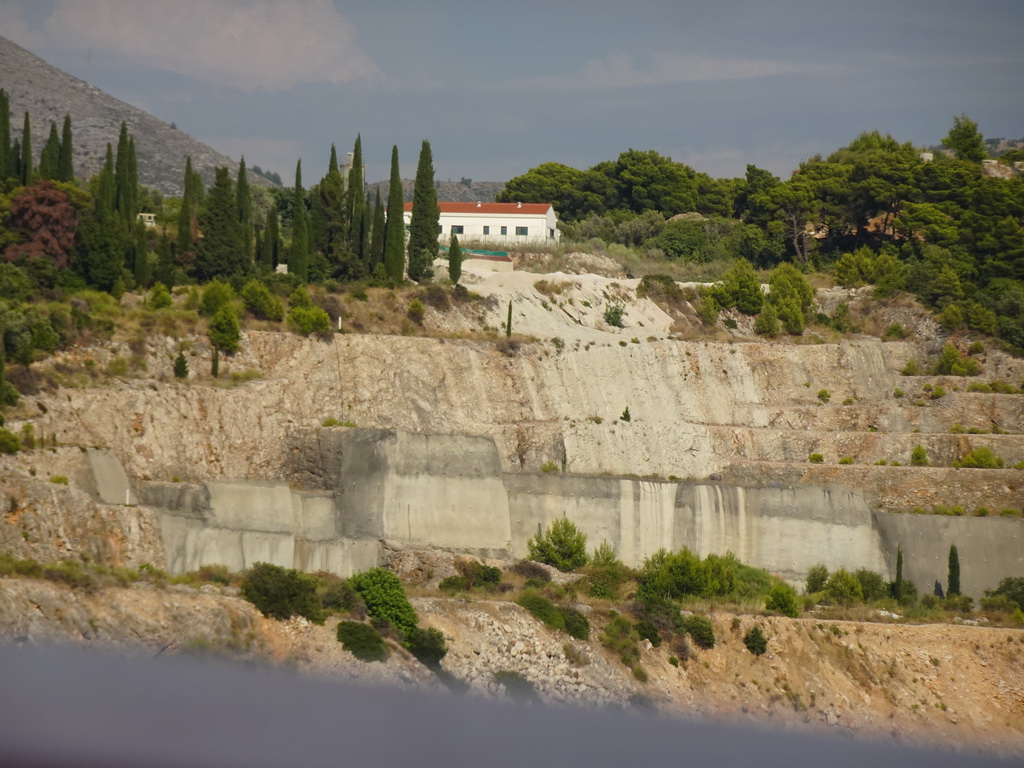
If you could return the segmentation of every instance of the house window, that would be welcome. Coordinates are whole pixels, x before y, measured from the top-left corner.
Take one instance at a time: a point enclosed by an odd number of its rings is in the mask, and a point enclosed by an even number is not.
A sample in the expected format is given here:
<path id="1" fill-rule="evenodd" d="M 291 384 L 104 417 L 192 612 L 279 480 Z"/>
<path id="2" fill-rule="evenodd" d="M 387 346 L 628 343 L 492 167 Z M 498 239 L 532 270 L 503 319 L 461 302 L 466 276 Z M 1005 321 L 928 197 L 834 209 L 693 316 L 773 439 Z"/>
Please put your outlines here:
<path id="1" fill-rule="evenodd" d="M 490 228 L 488 225 L 484 225 L 483 228 L 483 235 L 489 235 L 490 233 Z"/>
<path id="2" fill-rule="evenodd" d="M 549 239 L 554 239 L 555 237 L 555 230 L 553 229 L 549 229 Z"/>
<path id="3" fill-rule="evenodd" d="M 464 234 L 464 225 L 451 225 L 451 234 L 456 235 L 460 235 Z"/>
<path id="4" fill-rule="evenodd" d="M 500 229 L 500 233 L 503 237 L 507 235 L 507 226 L 501 226 Z"/>
<path id="5" fill-rule="evenodd" d="M 528 227 L 515 227 L 515 236 L 528 236 Z"/>

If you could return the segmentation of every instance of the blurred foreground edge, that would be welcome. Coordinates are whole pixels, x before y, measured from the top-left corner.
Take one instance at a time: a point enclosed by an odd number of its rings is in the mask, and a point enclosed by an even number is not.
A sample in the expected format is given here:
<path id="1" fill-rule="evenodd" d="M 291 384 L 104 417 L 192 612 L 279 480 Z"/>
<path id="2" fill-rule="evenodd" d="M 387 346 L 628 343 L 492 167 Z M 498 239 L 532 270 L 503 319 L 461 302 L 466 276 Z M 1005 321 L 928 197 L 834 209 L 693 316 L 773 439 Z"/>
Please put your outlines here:
<path id="1" fill-rule="evenodd" d="M 851 768 L 922 765 L 934 768 L 1012 764 L 992 755 L 930 751 L 829 736 L 703 721 L 687 721 L 620 711 L 524 706 L 396 688 L 373 688 L 300 677 L 291 672 L 177 658 L 146 660 L 68 649 L 6 646 L 0 650 L 0 765 L 27 768 L 264 768 L 320 765 L 470 768 L 554 768 L 637 765 L 764 766 Z"/>

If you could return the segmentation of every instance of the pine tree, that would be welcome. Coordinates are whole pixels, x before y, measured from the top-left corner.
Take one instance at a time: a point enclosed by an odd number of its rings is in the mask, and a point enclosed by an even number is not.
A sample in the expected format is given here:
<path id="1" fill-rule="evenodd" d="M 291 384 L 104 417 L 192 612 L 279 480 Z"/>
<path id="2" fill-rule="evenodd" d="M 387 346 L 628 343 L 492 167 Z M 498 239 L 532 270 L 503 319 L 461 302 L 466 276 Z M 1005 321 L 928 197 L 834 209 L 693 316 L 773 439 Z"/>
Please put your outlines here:
<path id="1" fill-rule="evenodd" d="M 956 545 L 951 545 L 949 552 L 948 561 L 947 595 L 961 595 L 960 574 L 960 564 Z"/>
<path id="2" fill-rule="evenodd" d="M 253 263 L 253 219 L 252 198 L 247 176 L 245 160 L 243 156 L 240 162 L 237 178 L 236 195 L 236 207 L 238 212 L 242 257 L 246 271 L 250 271 Z"/>
<path id="3" fill-rule="evenodd" d="M 203 237 L 197 253 L 194 270 L 197 278 L 204 282 L 216 277 L 228 278 L 246 271 L 242 251 L 239 219 L 236 206 L 236 190 L 227 168 L 218 166 L 215 170 L 215 182 L 210 191 L 201 222 Z"/>
<path id="4" fill-rule="evenodd" d="M 404 213 L 404 198 L 399 168 L 398 146 L 393 146 L 389 187 L 385 234 L 384 259 L 385 272 L 389 281 L 396 284 L 402 282 L 405 268 L 405 236 Z"/>
<path id="5" fill-rule="evenodd" d="M 304 284 L 308 279 L 308 256 L 309 252 L 308 241 L 309 237 L 305 197 L 301 181 L 301 160 L 297 162 L 294 192 L 294 204 L 291 248 L 289 253 L 288 264 L 289 273 L 296 276 Z"/>
<path id="6" fill-rule="evenodd" d="M 57 169 L 59 161 L 60 151 L 60 140 L 55 122 L 51 121 L 48 138 L 41 153 L 37 176 L 41 179 L 52 180 L 57 177 Z"/>
<path id="7" fill-rule="evenodd" d="M 74 149 L 72 133 L 72 125 L 70 115 L 66 115 L 64 119 L 58 159 L 57 172 L 57 180 L 70 183 L 74 181 L 74 168 L 73 157 Z"/>
<path id="8" fill-rule="evenodd" d="M 449 270 L 449 276 L 453 285 L 457 285 L 461 278 L 462 256 L 462 252 L 456 235 L 452 233 L 448 252 Z"/>
<path id="9" fill-rule="evenodd" d="M 384 206 L 378 188 L 375 198 L 369 252 L 367 260 L 369 271 L 371 275 L 377 266 L 383 264 L 384 254 L 385 229 L 386 225 Z"/>
<path id="10" fill-rule="evenodd" d="M 408 272 L 410 279 L 418 282 L 428 277 L 432 263 L 438 252 L 438 233 L 439 217 L 430 144 L 425 139 L 422 144 L 414 187 L 413 202 L 408 250 L 409 256 Z"/>
<path id="11" fill-rule="evenodd" d="M 28 186 L 32 182 L 34 174 L 32 150 L 31 138 L 30 117 L 28 112 L 24 114 L 23 133 L 21 142 L 20 181 L 23 186 Z"/>
<path id="12" fill-rule="evenodd" d="M 4 89 L 0 89 L 0 190 L 7 177 L 14 175 L 12 166 L 11 143 L 10 108 L 8 95 Z"/>

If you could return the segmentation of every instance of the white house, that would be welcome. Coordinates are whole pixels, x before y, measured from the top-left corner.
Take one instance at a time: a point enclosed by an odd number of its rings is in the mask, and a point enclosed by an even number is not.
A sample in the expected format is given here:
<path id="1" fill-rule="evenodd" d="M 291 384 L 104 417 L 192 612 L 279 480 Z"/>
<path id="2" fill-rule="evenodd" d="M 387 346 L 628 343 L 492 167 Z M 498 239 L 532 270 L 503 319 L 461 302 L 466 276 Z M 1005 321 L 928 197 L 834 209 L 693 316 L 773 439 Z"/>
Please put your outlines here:
<path id="1" fill-rule="evenodd" d="M 452 234 L 456 235 L 461 243 L 468 244 L 476 243 L 507 247 L 519 244 L 554 245 L 558 243 L 560 235 L 557 225 L 557 217 L 551 204 L 515 203 L 485 203 L 439 202 L 439 241 L 447 244 Z M 412 203 L 404 203 L 404 219 L 407 230 L 411 221 Z"/>

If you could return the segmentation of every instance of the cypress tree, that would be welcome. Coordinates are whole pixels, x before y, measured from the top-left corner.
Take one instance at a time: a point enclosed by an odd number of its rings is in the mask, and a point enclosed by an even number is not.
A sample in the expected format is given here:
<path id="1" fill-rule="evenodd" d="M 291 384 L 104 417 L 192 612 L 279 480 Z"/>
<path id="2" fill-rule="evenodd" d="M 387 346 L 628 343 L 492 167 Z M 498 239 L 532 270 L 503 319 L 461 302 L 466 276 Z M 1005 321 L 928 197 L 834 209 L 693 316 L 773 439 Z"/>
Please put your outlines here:
<path id="1" fill-rule="evenodd" d="M 115 199 L 115 209 L 122 222 L 123 226 L 128 233 L 133 231 L 138 212 L 137 165 L 133 138 L 129 137 L 126 123 L 122 121 L 118 143 L 115 167 L 116 192 Z"/>
<path id="2" fill-rule="evenodd" d="M 140 288 L 149 288 L 152 283 L 152 265 L 149 258 L 148 241 L 148 233 L 145 225 L 140 219 L 135 222 L 133 250 L 134 254 L 134 274 L 136 285 Z"/>
<path id="3" fill-rule="evenodd" d="M 10 108 L 8 95 L 4 89 L 0 89 L 0 187 L 7 177 L 14 175 L 12 167 L 10 113 Z"/>
<path id="4" fill-rule="evenodd" d="M 6 380 L 6 375 L 5 366 L 6 366 L 4 345 L 2 341 L 4 334 L 4 328 L 0 324 L 0 409 L 10 405 L 17 405 L 19 398 L 19 394 L 15 387 Z M 0 424 L 3 424 L 2 419 L 0 419 Z"/>
<path id="5" fill-rule="evenodd" d="M 354 280 L 363 276 L 361 265 L 353 258 L 349 243 L 347 204 L 347 196 L 345 192 L 345 181 L 338 167 L 336 149 L 332 144 L 328 172 L 315 189 L 309 219 L 312 249 L 326 256 L 330 271 L 340 278 Z"/>
<path id="6" fill-rule="evenodd" d="M 253 260 L 253 224 L 252 197 L 247 178 L 246 164 L 243 156 L 240 162 L 237 178 L 236 195 L 236 205 L 239 219 L 242 256 L 247 272 L 251 267 Z"/>
<path id="7" fill-rule="evenodd" d="M 371 275 L 376 266 L 383 263 L 384 254 L 385 229 L 386 225 L 383 201 L 378 188 L 375 199 L 369 250 L 367 261 Z"/>
<path id="8" fill-rule="evenodd" d="M 308 240 L 309 236 L 304 192 L 301 181 L 301 160 L 299 160 L 296 169 L 291 249 L 289 253 L 288 264 L 289 273 L 294 275 L 304 284 L 308 278 Z"/>
<path id="9" fill-rule="evenodd" d="M 177 251 L 179 255 L 194 252 L 193 223 L 195 201 L 191 193 L 193 172 L 190 155 L 186 161 L 186 166 L 183 184 L 182 203 L 179 213 L 178 224 Z"/>
<path id="10" fill-rule="evenodd" d="M 408 272 L 410 279 L 418 282 L 427 277 L 431 266 L 438 253 L 438 227 L 439 217 L 430 144 L 425 139 L 422 144 L 415 181 L 408 251 L 409 255 L 409 263 Z"/>
<path id="11" fill-rule="evenodd" d="M 353 152 L 353 159 L 348 175 L 346 191 L 346 208 L 348 213 L 349 229 L 349 247 L 359 260 L 365 262 L 365 253 L 363 249 L 364 233 L 364 212 L 365 208 L 362 151 L 361 150 L 361 136 L 357 135 Z"/>
<path id="12" fill-rule="evenodd" d="M 25 111 L 23 127 L 23 133 L 21 142 L 20 163 L 20 181 L 22 185 L 27 186 L 32 183 L 33 175 L 33 163 L 29 113 Z"/>
<path id="13" fill-rule="evenodd" d="M 82 220 L 82 238 L 85 249 L 85 258 L 82 265 L 87 280 L 91 286 L 104 290 L 110 290 L 122 275 L 125 259 L 125 234 L 114 208 L 116 182 L 112 146 L 108 144 L 104 166 L 100 173 L 91 213 Z"/>
<path id="14" fill-rule="evenodd" d="M 892 583 L 891 588 L 891 596 L 895 599 L 899 599 L 902 593 L 903 555 L 901 546 L 898 545 L 897 553 L 896 570 L 895 579 Z"/>
<path id="15" fill-rule="evenodd" d="M 396 284 L 402 282 L 405 265 L 405 247 L 404 198 L 399 168 L 398 146 L 393 146 L 385 232 L 384 263 L 386 275 L 389 281 Z"/>
<path id="16" fill-rule="evenodd" d="M 960 576 L 960 564 L 956 545 L 951 545 L 949 552 L 948 561 L 947 595 L 961 595 Z"/>
<path id="17" fill-rule="evenodd" d="M 329 162 L 328 174 L 333 173 L 340 173 L 336 149 L 333 143 L 331 147 Z"/>
<path id="18" fill-rule="evenodd" d="M 156 282 L 160 282 L 169 289 L 173 288 L 176 283 L 175 276 L 176 275 L 171 242 L 169 237 L 165 231 L 157 242 L 156 249 L 156 263 L 153 277 Z"/>
<path id="19" fill-rule="evenodd" d="M 240 227 L 236 205 L 236 190 L 226 167 L 217 167 L 215 171 L 215 182 L 211 189 L 201 220 L 203 236 L 197 252 L 194 271 L 198 279 L 205 282 L 215 277 L 227 278 L 245 272 L 241 246 Z"/>
<path id="20" fill-rule="evenodd" d="M 51 121 L 49 135 L 40 156 L 40 161 L 38 169 L 38 177 L 41 179 L 51 180 L 56 178 L 60 152 L 60 140 L 55 122 Z"/>
<path id="21" fill-rule="evenodd" d="M 70 115 L 66 115 L 64 119 L 58 159 L 57 172 L 57 180 L 64 182 L 73 182 L 74 178 L 72 125 Z"/>
<path id="22" fill-rule="evenodd" d="M 279 228 L 279 221 L 276 203 L 268 210 L 266 231 L 264 237 L 265 247 L 269 253 L 269 262 L 270 271 L 275 271 L 280 262 L 281 254 L 281 246 Z"/>
<path id="23" fill-rule="evenodd" d="M 449 268 L 449 276 L 453 285 L 457 285 L 461 279 L 462 253 L 456 234 L 452 234 L 451 236 L 448 254 Z"/>

